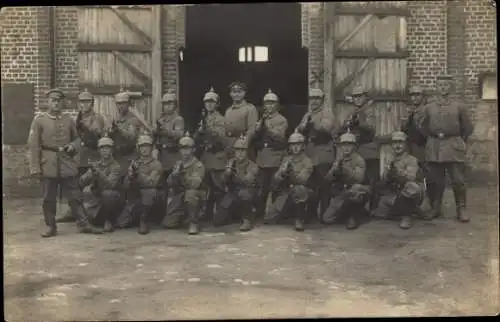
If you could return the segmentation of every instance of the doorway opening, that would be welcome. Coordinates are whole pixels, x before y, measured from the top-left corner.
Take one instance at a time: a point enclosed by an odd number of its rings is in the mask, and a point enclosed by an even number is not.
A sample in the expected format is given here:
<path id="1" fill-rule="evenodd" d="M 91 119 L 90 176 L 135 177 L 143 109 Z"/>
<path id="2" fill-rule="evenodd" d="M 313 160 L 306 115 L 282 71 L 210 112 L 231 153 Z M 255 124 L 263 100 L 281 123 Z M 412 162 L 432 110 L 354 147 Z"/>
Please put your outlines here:
<path id="1" fill-rule="evenodd" d="M 290 120 L 296 112 L 293 107 L 307 105 L 308 77 L 307 49 L 301 47 L 301 9 L 299 3 L 242 3 L 240 4 L 215 4 L 190 6 L 186 8 L 186 46 L 179 51 L 180 100 L 181 112 L 190 131 L 195 129 L 200 117 L 203 96 L 212 86 L 220 97 L 220 110 L 222 114 L 231 104 L 228 86 L 233 81 L 242 81 L 248 86 L 246 100 L 260 108 L 263 97 L 269 88 L 280 97 L 280 102 L 283 107 L 280 112 Z"/>

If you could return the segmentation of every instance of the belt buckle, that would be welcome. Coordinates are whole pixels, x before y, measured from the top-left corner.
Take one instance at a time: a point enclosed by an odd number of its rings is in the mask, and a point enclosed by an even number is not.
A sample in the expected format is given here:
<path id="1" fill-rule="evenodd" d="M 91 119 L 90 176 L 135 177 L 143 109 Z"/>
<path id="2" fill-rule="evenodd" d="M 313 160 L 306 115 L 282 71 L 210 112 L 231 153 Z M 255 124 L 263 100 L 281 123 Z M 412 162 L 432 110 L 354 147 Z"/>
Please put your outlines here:
<path id="1" fill-rule="evenodd" d="M 265 149 L 266 148 L 268 147 L 268 143 L 266 141 L 264 144 Z"/>
<path id="2" fill-rule="evenodd" d="M 230 137 L 232 137 L 232 132 L 228 132 L 227 135 Z"/>
<path id="3" fill-rule="evenodd" d="M 291 183 L 289 186 L 290 189 L 293 189 L 294 187 L 293 183 L 292 185 Z"/>
<path id="4" fill-rule="evenodd" d="M 166 149 L 167 145 L 165 144 L 163 144 L 162 147 L 164 149 Z"/>
<path id="5" fill-rule="evenodd" d="M 442 139 L 443 137 L 444 139 L 444 133 L 440 133 L 442 132 L 438 133 L 438 138 Z"/>
<path id="6" fill-rule="evenodd" d="M 83 142 L 82 141 L 80 145 L 83 147 L 85 146 L 85 143 Z"/>

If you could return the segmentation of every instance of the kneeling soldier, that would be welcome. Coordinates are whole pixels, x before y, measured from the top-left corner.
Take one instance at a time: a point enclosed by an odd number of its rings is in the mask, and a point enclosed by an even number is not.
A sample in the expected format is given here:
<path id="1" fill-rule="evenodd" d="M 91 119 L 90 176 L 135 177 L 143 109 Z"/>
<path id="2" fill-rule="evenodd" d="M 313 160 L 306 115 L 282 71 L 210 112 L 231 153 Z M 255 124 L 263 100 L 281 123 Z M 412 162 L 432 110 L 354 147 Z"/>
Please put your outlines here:
<path id="1" fill-rule="evenodd" d="M 223 174 L 223 178 L 226 186 L 226 192 L 217 209 L 213 219 L 214 225 L 222 225 L 228 222 L 232 215 L 233 210 L 237 210 L 243 219 L 243 223 L 240 228 L 241 231 L 248 231 L 252 229 L 254 218 L 252 208 L 252 202 L 255 198 L 257 193 L 257 185 L 259 166 L 248 158 L 248 149 L 249 141 L 243 136 L 237 140 L 233 146 L 235 154 L 234 158 L 229 161 Z"/>
<path id="2" fill-rule="evenodd" d="M 356 229 L 360 223 L 361 216 L 364 212 L 364 207 L 368 199 L 370 191 L 369 186 L 363 184 L 366 166 L 363 158 L 355 151 L 356 147 L 356 136 L 351 133 L 346 133 L 341 135 L 336 158 L 326 176 L 327 181 L 333 182 L 332 187 L 332 196 L 328 208 L 322 215 L 322 221 L 326 224 L 332 224 L 336 222 L 346 220 L 346 229 Z"/>
<path id="3" fill-rule="evenodd" d="M 285 213 L 293 212 L 295 219 L 295 229 L 298 231 L 304 231 L 304 221 L 306 214 L 306 203 L 311 196 L 313 192 L 308 185 L 313 169 L 313 164 L 311 159 L 304 153 L 305 143 L 305 137 L 296 131 L 289 138 L 288 142 L 290 146 L 290 154 L 285 157 L 274 177 L 272 190 L 276 192 L 277 197 L 273 203 L 269 208 L 264 218 L 267 223 L 282 218 Z"/>
<path id="4" fill-rule="evenodd" d="M 384 193 L 375 212 L 375 216 L 380 217 L 396 216 L 400 217 L 400 228 L 407 229 L 411 227 L 413 214 L 417 213 L 417 208 L 422 202 L 424 195 L 424 174 L 419 166 L 418 159 L 405 151 L 407 135 L 402 132 L 394 132 L 392 135 L 392 147 L 395 157 L 386 167 L 383 172 L 382 181 L 385 189 L 381 189 Z"/>
<path id="5" fill-rule="evenodd" d="M 127 204 L 124 210 L 118 219 L 117 224 L 118 228 L 124 228 L 131 225 L 135 220 L 135 214 L 139 214 L 139 227 L 138 232 L 141 234 L 146 234 L 150 231 L 146 221 L 151 211 L 153 205 L 156 200 L 158 192 L 158 187 L 162 171 L 162 166 L 160 162 L 152 156 L 153 144 L 153 140 L 151 136 L 147 135 L 142 135 L 138 138 L 137 145 L 139 154 L 138 158 L 132 161 L 128 169 L 128 172 L 124 180 L 123 187 L 131 192 L 129 195 L 131 198 L 127 200 Z"/>
<path id="6" fill-rule="evenodd" d="M 93 218 L 97 218 L 100 213 L 105 219 L 104 229 L 105 233 L 113 231 L 113 227 L 114 217 L 122 207 L 123 199 L 119 190 L 119 185 L 121 184 L 120 167 L 119 163 L 113 158 L 113 140 L 107 136 L 99 139 L 97 146 L 100 154 L 100 159 L 98 162 L 91 164 L 91 168 L 84 173 L 80 179 L 80 185 L 84 187 L 84 194 L 89 194 L 92 202 L 83 204 L 87 214 Z"/>
<path id="7" fill-rule="evenodd" d="M 202 186 L 205 174 L 205 169 L 203 165 L 194 155 L 194 141 L 187 132 L 184 137 L 179 140 L 179 144 L 181 160 L 176 163 L 171 174 L 167 177 L 167 185 L 172 191 L 168 196 L 172 196 L 172 200 L 168 203 L 166 214 L 163 220 L 162 225 L 166 228 L 174 228 L 181 225 L 187 211 L 189 225 L 188 234 L 196 234 L 200 231 L 198 226 L 200 209 L 205 196 Z"/>

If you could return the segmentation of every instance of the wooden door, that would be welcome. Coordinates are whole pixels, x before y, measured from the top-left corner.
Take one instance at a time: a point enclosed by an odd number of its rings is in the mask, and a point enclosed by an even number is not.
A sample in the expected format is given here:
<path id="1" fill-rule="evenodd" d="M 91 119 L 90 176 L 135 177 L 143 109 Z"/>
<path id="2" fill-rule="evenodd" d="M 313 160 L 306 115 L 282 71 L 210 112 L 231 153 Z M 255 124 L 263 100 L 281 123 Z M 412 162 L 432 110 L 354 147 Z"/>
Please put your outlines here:
<path id="1" fill-rule="evenodd" d="M 80 7 L 79 16 L 79 68 L 80 90 L 86 89 L 95 95 L 95 111 L 104 115 L 109 123 L 118 115 L 113 97 L 122 89 L 143 93 L 142 97 L 134 101 L 135 107 L 141 112 L 149 123 L 153 123 L 159 113 L 159 105 L 152 109 L 152 50 L 155 45 L 153 37 L 154 29 L 154 18 L 152 6 L 86 6 Z"/>
<path id="2" fill-rule="evenodd" d="M 350 94 L 351 90 L 354 86 L 361 85 L 375 101 L 372 107 L 367 109 L 367 113 L 376 127 L 376 140 L 400 127 L 401 118 L 406 112 L 405 102 L 407 83 L 407 66 L 409 54 L 407 50 L 406 33 L 406 17 L 408 13 L 406 6 L 406 1 L 354 2 L 331 3 L 334 14 L 327 16 L 326 35 L 331 34 L 332 57 L 325 56 L 325 60 L 332 59 L 333 65 L 332 95 L 335 100 L 335 111 L 338 118 L 343 122 L 355 108 L 350 104 L 346 103 L 345 97 Z M 387 144 L 382 144 L 380 151 L 382 172 L 384 163 L 391 151 Z M 329 85 L 325 79 L 326 88 Z M 329 41 L 326 39 L 327 46 Z"/>

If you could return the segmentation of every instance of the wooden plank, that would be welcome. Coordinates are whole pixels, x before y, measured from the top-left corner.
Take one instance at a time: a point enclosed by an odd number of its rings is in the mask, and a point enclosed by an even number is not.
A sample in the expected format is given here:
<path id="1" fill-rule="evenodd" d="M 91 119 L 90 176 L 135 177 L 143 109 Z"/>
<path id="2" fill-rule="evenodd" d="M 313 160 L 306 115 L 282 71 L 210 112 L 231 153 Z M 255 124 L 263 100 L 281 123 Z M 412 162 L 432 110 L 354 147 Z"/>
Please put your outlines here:
<path id="1" fill-rule="evenodd" d="M 161 101 L 162 95 L 162 87 L 163 83 L 162 76 L 163 66 L 162 57 L 162 10 L 160 5 L 155 5 L 153 8 L 152 16 L 153 26 L 153 34 L 152 63 L 152 99 L 151 114 L 154 121 L 159 117 L 161 110 L 162 105 Z"/>
<path id="2" fill-rule="evenodd" d="M 354 29 L 349 32 L 349 34 L 336 45 L 336 51 L 338 51 L 350 40 L 357 34 L 359 30 L 365 26 L 373 17 L 373 15 L 371 14 L 367 14 L 363 19 Z"/>
<path id="3" fill-rule="evenodd" d="M 368 51 L 352 50 L 344 50 L 336 53 L 335 56 L 338 58 L 363 58 L 368 59 L 368 58 L 391 59 L 396 59 L 400 58 L 401 59 L 410 57 L 410 52 L 406 50 L 405 51 L 389 52 Z"/>
<path id="4" fill-rule="evenodd" d="M 363 61 L 363 62 L 359 68 L 347 77 L 340 82 L 336 87 L 336 93 L 342 95 L 342 94 L 346 87 L 350 84 L 360 75 L 361 75 L 364 70 L 371 64 L 376 60 L 374 58 L 370 58 Z"/>
<path id="5" fill-rule="evenodd" d="M 354 7 L 348 6 L 350 7 L 342 6 L 341 4 L 337 4 L 336 9 L 336 15 L 359 15 L 363 16 L 366 15 L 371 14 L 379 16 L 410 16 L 411 14 L 409 8 L 393 7 L 388 7 L 384 8 L 378 7 Z"/>
<path id="6" fill-rule="evenodd" d="M 79 86 L 80 92 L 86 89 L 94 95 L 115 95 L 120 92 L 123 88 L 123 86 L 118 84 L 97 85 L 89 83 L 80 83 Z M 132 92 L 140 92 L 144 96 L 152 96 L 152 89 L 153 88 L 139 85 L 133 85 L 126 86 L 127 91 Z"/>
<path id="7" fill-rule="evenodd" d="M 144 32 L 134 23 L 130 20 L 129 20 L 127 16 L 123 14 L 116 9 L 110 6 L 110 10 L 112 10 L 123 23 L 131 30 L 139 36 L 146 44 L 151 45 L 152 45 L 153 41 L 152 41 L 151 37 Z"/>
<path id="8" fill-rule="evenodd" d="M 138 5 L 121 5 L 112 7 L 122 10 L 141 10 L 150 11 L 151 9 L 151 7 L 150 6 Z M 98 6 L 86 5 L 81 5 L 83 6 L 78 6 L 79 8 L 94 9 L 106 9 L 110 7 L 109 5 Z"/>
<path id="9" fill-rule="evenodd" d="M 144 53 L 151 52 L 152 49 L 150 45 L 136 44 L 126 44 L 104 43 L 96 44 L 82 43 L 78 43 L 78 52 L 110 52 L 114 51 L 125 52 L 131 52 Z"/>
<path id="10" fill-rule="evenodd" d="M 330 107 L 335 112 L 335 83 L 335 3 L 325 2 L 324 5 L 324 66 L 324 84 L 325 102 L 325 106 Z"/>
<path id="11" fill-rule="evenodd" d="M 376 102 L 401 102 L 406 101 L 408 100 L 408 96 L 403 93 L 399 93 L 396 92 L 392 93 L 369 93 L 368 96 Z M 337 96 L 335 101 L 341 103 L 348 103 L 345 96 L 339 96 L 341 95 Z"/>
<path id="12" fill-rule="evenodd" d="M 116 51 L 112 51 L 113 55 L 119 60 L 137 77 L 147 86 L 151 84 L 152 80 L 151 77 L 142 71 L 129 61 L 125 56 L 120 53 Z"/>

